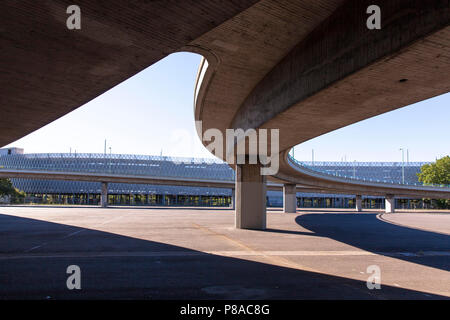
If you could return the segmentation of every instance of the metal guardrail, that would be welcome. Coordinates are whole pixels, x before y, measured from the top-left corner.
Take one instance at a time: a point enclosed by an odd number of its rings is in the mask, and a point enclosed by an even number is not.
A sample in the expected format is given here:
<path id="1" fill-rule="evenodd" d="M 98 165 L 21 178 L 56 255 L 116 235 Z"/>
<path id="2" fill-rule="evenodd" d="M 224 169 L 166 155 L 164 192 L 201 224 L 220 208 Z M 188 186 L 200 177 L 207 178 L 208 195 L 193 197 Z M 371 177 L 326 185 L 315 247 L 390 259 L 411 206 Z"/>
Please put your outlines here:
<path id="1" fill-rule="evenodd" d="M 435 184 L 421 183 L 417 181 L 411 182 L 411 176 L 414 175 L 416 180 L 417 178 L 415 174 L 419 172 L 421 166 L 427 163 L 425 162 L 411 162 L 402 164 L 401 162 L 303 162 L 296 159 L 289 154 L 288 155 L 288 160 L 292 165 L 297 166 L 301 169 L 307 169 L 313 172 L 317 172 L 332 177 L 338 177 L 348 179 L 354 181 L 381 183 L 410 186 L 434 187 L 439 188 L 450 188 L 450 185 L 442 184 Z M 392 168 L 389 171 L 390 179 L 385 179 L 380 177 L 376 178 L 374 177 L 381 175 L 386 168 Z M 402 177 L 402 170 L 404 170 L 404 175 L 408 174 L 408 180 L 407 178 L 403 184 Z M 395 175 L 391 175 L 394 171 Z"/>
<path id="2" fill-rule="evenodd" d="M 47 154 L 20 154 L 0 156 L 0 169 L 29 170 L 61 172 L 73 172 L 156 177 L 161 178 L 184 178 L 223 181 L 234 181 L 236 172 L 225 163 L 216 159 L 186 158 L 179 157 L 109 154 L 45 153 Z M 299 167 L 330 176 L 339 177 L 356 181 L 361 181 L 385 183 L 400 185 L 425 186 L 449 188 L 450 185 L 425 184 L 418 182 L 416 176 L 424 162 L 412 162 L 404 164 L 405 184 L 402 183 L 402 163 L 395 162 L 303 162 L 288 155 L 289 162 Z"/>
<path id="3" fill-rule="evenodd" d="M 186 178 L 219 181 L 234 181 L 234 171 L 226 164 L 215 159 L 208 159 L 154 156 L 138 155 L 100 154 L 78 154 L 56 153 L 50 153 L 48 154 L 30 154 L 10 155 L 0 156 L 0 169 L 48 171 L 55 172 L 89 173 L 102 174 L 125 175 L 164 178 L 176 178 L 181 177 Z"/>

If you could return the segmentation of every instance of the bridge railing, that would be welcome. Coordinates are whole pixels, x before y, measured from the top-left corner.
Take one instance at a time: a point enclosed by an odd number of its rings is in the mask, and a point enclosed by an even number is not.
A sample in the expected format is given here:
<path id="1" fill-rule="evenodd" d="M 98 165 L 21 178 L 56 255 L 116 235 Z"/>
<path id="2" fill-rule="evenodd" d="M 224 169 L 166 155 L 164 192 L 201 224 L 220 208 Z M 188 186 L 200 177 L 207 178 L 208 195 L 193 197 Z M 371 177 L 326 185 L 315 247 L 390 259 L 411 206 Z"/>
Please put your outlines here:
<path id="1" fill-rule="evenodd" d="M 49 153 L 47 154 L 21 154 L 0 156 L 0 169 L 26 170 L 60 172 L 71 172 L 97 174 L 128 175 L 133 176 L 147 176 L 159 178 L 179 178 L 198 179 L 216 181 L 234 181 L 235 173 L 227 164 L 215 159 L 186 158 L 176 157 L 140 155 L 106 154 Z M 389 162 L 304 162 L 298 160 L 289 155 L 289 162 L 295 166 L 330 176 L 346 178 L 351 180 L 417 186 L 427 186 L 449 188 L 450 185 L 425 184 L 417 181 L 417 174 L 424 163 L 420 162 L 409 163 Z"/>
<path id="2" fill-rule="evenodd" d="M 189 158 L 158 156 L 136 155 L 108 154 L 84 154 L 50 153 L 48 154 L 24 154 L 0 156 L 0 169 L 26 170 L 60 172 L 70 172 L 96 174 L 131 175 L 134 176 L 148 176 L 160 178 L 178 178 L 182 177 L 192 179 L 198 179 L 216 181 L 234 181 L 234 171 L 226 164 L 214 159 Z"/>
<path id="3" fill-rule="evenodd" d="M 293 166 L 334 177 L 338 177 L 356 181 L 383 183 L 401 185 L 418 186 L 444 188 L 450 188 L 449 184 L 432 184 L 419 182 L 416 174 L 420 171 L 420 167 L 427 163 L 423 162 L 409 162 L 405 163 L 397 162 L 311 162 L 299 161 L 289 154 L 288 159 Z"/>

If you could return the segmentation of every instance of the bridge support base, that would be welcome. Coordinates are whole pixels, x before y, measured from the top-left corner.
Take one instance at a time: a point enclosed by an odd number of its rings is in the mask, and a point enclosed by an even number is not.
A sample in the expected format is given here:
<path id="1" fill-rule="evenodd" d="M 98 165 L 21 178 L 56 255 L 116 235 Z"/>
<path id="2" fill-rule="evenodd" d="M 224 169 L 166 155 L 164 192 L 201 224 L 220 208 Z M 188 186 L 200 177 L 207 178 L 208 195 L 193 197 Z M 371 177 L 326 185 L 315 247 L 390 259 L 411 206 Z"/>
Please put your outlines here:
<path id="1" fill-rule="evenodd" d="M 235 227 L 239 229 L 251 229 L 264 230 L 266 227 L 266 177 L 260 174 L 260 170 L 261 166 L 258 164 L 244 164 L 236 166 L 236 187 L 235 199 L 236 203 L 235 218 Z"/>
<path id="2" fill-rule="evenodd" d="M 283 189 L 283 208 L 285 213 L 296 213 L 297 204 L 296 191 L 296 184 L 284 184 Z"/>
<path id="3" fill-rule="evenodd" d="M 108 205 L 108 183 L 103 182 L 101 185 L 101 207 L 106 208 Z"/>
<path id="4" fill-rule="evenodd" d="M 361 212 L 362 210 L 362 196 L 360 195 L 356 195 L 356 212 Z"/>
<path id="5" fill-rule="evenodd" d="M 394 213 L 395 211 L 395 199 L 393 195 L 386 195 L 385 200 L 385 212 L 388 213 Z"/>

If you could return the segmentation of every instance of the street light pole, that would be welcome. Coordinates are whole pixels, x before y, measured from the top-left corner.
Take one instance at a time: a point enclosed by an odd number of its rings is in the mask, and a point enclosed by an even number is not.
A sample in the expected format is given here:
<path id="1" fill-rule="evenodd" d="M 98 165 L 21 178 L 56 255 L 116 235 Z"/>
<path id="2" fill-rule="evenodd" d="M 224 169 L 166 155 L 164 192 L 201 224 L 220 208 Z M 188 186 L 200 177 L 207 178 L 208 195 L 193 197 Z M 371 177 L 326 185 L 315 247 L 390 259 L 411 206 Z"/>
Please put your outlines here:
<path id="1" fill-rule="evenodd" d="M 402 151 L 402 184 L 405 184 L 404 177 L 404 149 L 402 148 L 398 149 Z"/>
<path id="2" fill-rule="evenodd" d="M 110 155 L 109 159 L 110 158 L 109 162 L 110 162 L 109 166 L 110 168 L 110 172 L 112 172 L 112 159 L 111 161 L 112 155 L 112 150 L 111 152 L 112 148 L 110 147 L 109 146 Z"/>

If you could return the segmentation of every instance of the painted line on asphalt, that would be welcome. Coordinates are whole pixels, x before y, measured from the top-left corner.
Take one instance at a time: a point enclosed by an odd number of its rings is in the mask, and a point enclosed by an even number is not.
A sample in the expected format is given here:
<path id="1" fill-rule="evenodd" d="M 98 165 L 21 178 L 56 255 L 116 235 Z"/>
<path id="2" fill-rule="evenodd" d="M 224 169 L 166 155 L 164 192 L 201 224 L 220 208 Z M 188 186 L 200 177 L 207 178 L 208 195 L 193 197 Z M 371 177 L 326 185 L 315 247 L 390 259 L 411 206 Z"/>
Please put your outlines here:
<path id="1" fill-rule="evenodd" d="M 46 258 L 71 258 L 75 257 L 84 258 L 115 257 L 188 257 L 213 255 L 220 256 L 238 257 L 247 256 L 277 257 L 300 256 L 306 256 L 313 257 L 322 256 L 326 257 L 333 256 L 375 256 L 380 255 L 398 257 L 402 256 L 417 257 L 450 256 L 450 251 L 435 251 L 413 252 L 379 252 L 357 251 L 253 251 L 242 250 L 238 251 L 166 251 L 144 252 L 77 252 L 54 254 L 55 253 L 41 254 L 23 254 L 19 255 L 11 254 L 0 254 L 0 260 L 21 259 Z"/>
<path id="2" fill-rule="evenodd" d="M 47 245 L 47 244 L 66 239 L 83 232 L 89 230 L 97 231 L 95 228 L 105 225 L 111 222 L 116 221 L 122 218 L 123 218 L 123 216 L 120 216 L 113 218 L 93 226 L 93 229 L 89 229 L 83 228 L 79 230 L 70 233 L 60 238 L 45 242 L 24 251 L 26 253 L 30 252 L 34 250 L 42 247 Z"/>
<path id="3" fill-rule="evenodd" d="M 233 255 L 226 255 L 225 252 L 227 251 L 221 251 L 222 254 L 210 253 L 213 254 L 231 257 L 240 257 L 247 256 L 260 257 L 267 261 L 266 262 L 274 265 L 281 266 L 294 269 L 307 271 L 317 273 L 321 273 L 320 271 L 293 261 L 292 261 L 281 255 L 269 255 L 264 253 L 267 251 L 256 250 L 245 244 L 240 241 L 231 238 L 223 234 L 201 225 L 194 223 L 193 224 L 195 227 L 205 232 L 213 235 L 234 245 L 244 249 L 246 251 L 233 251 L 236 253 Z"/>
<path id="4" fill-rule="evenodd" d="M 385 213 L 381 213 L 376 216 L 379 220 L 388 223 L 405 228 L 420 230 L 420 231 L 436 233 L 444 235 L 449 236 L 449 234 L 444 232 L 440 232 L 428 229 L 420 228 L 421 227 L 411 226 L 407 225 L 392 221 L 387 218 L 386 215 L 390 215 Z"/>

